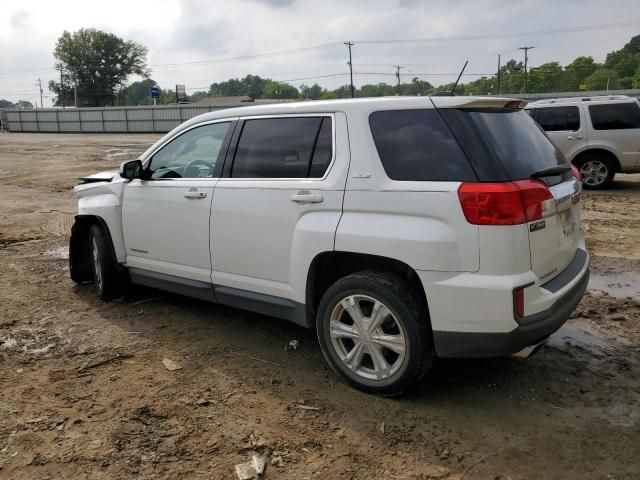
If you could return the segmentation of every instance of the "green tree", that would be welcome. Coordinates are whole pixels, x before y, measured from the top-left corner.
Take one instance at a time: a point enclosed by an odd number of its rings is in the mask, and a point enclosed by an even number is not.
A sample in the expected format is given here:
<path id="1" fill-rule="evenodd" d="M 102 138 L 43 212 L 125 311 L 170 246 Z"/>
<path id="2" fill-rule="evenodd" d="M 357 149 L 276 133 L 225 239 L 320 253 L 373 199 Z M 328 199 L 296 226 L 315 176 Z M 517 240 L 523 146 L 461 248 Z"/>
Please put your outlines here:
<path id="1" fill-rule="evenodd" d="M 482 95 L 497 94 L 497 81 L 496 77 L 488 77 L 484 76 L 479 79 L 465 84 L 465 94 L 472 95 Z"/>
<path id="2" fill-rule="evenodd" d="M 125 105 L 143 105 L 152 104 L 153 102 L 150 96 L 151 87 L 155 86 L 156 82 L 151 79 L 145 79 L 145 80 L 134 82 L 123 90 L 121 94 Z"/>
<path id="3" fill-rule="evenodd" d="M 267 81 L 262 89 L 262 98 L 277 99 L 296 99 L 300 97 L 300 94 L 296 87 L 284 82 Z"/>
<path id="4" fill-rule="evenodd" d="M 382 82 L 377 84 L 370 84 L 362 85 L 357 91 L 357 97 L 372 97 L 389 96 L 395 94 L 395 87 Z"/>
<path id="5" fill-rule="evenodd" d="M 264 85 L 272 80 L 268 79 L 263 79 L 257 75 L 246 75 L 243 79 L 233 78 L 226 81 L 211 84 L 208 92 L 209 96 L 248 96 L 252 98 L 261 98 L 263 94 Z"/>
<path id="6" fill-rule="evenodd" d="M 550 62 L 531 69 L 528 76 L 527 88 L 528 92 L 539 92 L 562 91 L 565 82 L 564 79 L 565 72 L 564 71 L 558 62 Z"/>
<path id="7" fill-rule="evenodd" d="M 405 83 L 400 85 L 400 94 L 413 96 L 420 95 L 427 95 L 433 91 L 433 87 L 428 81 L 424 81 L 417 77 L 414 77 L 410 83 Z"/>
<path id="8" fill-rule="evenodd" d="M 608 68 L 600 68 L 584 80 L 589 90 L 597 90 L 616 89 L 620 88 L 619 80 L 617 72 L 615 70 Z"/>
<path id="9" fill-rule="evenodd" d="M 599 68 L 599 64 L 595 63 L 591 56 L 579 56 L 572 62 L 565 67 L 565 73 L 562 91 L 578 91 L 580 86 L 585 83 L 585 79 L 595 72 Z"/>
<path id="10" fill-rule="evenodd" d="M 302 98 L 312 100 L 318 100 L 325 91 L 321 86 L 315 83 L 311 86 L 301 85 L 299 90 Z"/>
<path id="11" fill-rule="evenodd" d="M 0 99 L 0 108 L 13 108 L 14 106 L 14 104 L 13 103 L 9 101 L 4 99 Z"/>
<path id="12" fill-rule="evenodd" d="M 319 98 L 319 100 L 326 100 L 337 99 L 338 97 L 336 94 L 336 93 L 329 91 L 325 91 Z"/>
<path id="13" fill-rule="evenodd" d="M 133 74 L 147 77 L 149 73 L 146 62 L 147 49 L 136 42 L 123 40 L 115 35 L 95 29 L 82 29 L 73 33 L 65 31 L 57 41 L 54 53 L 56 60 L 55 68 L 63 71 L 64 88 L 56 81 L 49 81 L 49 89 L 57 94 L 56 105 L 60 104 L 63 96 L 67 105 L 73 103 L 73 86 L 76 82 L 79 106 L 106 106 L 114 103 L 116 92 L 123 87 L 128 77 Z"/>
<path id="14" fill-rule="evenodd" d="M 632 88 L 636 89 L 640 89 L 640 67 L 639 67 L 632 78 Z"/>
<path id="15" fill-rule="evenodd" d="M 14 105 L 15 108 L 32 108 L 34 107 L 32 103 L 30 101 L 24 100 L 18 100 Z"/>

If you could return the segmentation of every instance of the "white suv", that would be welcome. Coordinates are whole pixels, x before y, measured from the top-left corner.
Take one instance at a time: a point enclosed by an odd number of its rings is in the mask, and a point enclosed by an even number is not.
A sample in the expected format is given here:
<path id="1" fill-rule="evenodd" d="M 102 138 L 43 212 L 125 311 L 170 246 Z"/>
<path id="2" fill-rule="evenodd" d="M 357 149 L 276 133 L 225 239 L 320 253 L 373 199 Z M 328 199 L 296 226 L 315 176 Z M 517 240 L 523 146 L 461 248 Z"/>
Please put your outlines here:
<path id="1" fill-rule="evenodd" d="M 79 211 L 70 239 L 70 272 L 75 282 L 94 281 L 98 295 L 106 300 L 121 294 L 129 281 L 285 319 L 316 330 L 322 350 L 331 367 L 354 387 L 377 394 L 395 394 L 418 382 L 436 358 L 490 356 L 529 353 L 564 323 L 581 298 L 587 285 L 589 260 L 580 226 L 580 183 L 563 156 L 522 109 L 524 103 L 513 99 L 461 97 L 397 97 L 298 103 L 238 108 L 209 113 L 189 120 L 162 138 L 137 160 L 122 164 L 119 174 L 94 175 L 75 187 Z"/>
<path id="2" fill-rule="evenodd" d="M 640 172 L 640 104 L 637 99 L 625 96 L 600 96 L 542 100 L 527 105 L 527 110 L 546 132 L 551 139 L 571 162 L 579 168 L 585 188 L 601 189 L 610 186 L 616 172 L 627 173 Z"/>

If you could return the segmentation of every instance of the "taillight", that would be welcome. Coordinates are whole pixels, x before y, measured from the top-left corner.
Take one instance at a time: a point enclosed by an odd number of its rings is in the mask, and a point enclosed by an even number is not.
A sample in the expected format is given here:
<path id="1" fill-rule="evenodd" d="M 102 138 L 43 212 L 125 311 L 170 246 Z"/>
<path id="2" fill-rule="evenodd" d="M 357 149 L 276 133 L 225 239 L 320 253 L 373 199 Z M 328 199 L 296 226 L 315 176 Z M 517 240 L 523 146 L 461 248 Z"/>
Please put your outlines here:
<path id="1" fill-rule="evenodd" d="M 579 170 L 575 165 L 571 164 L 571 169 L 573 176 L 577 182 L 581 183 L 582 181 L 581 179 L 581 175 Z"/>
<path id="2" fill-rule="evenodd" d="M 572 203 L 577 204 L 580 200 L 582 189 L 582 184 L 581 175 L 579 169 L 575 165 L 571 164 L 572 173 L 577 183 L 576 190 L 572 196 Z"/>
<path id="3" fill-rule="evenodd" d="M 469 223 L 479 225 L 516 225 L 541 219 L 548 214 L 550 209 L 555 207 L 552 194 L 548 187 L 540 180 L 520 180 L 519 181 L 500 183 L 463 183 L 458 190 L 458 194 L 464 215 Z"/>

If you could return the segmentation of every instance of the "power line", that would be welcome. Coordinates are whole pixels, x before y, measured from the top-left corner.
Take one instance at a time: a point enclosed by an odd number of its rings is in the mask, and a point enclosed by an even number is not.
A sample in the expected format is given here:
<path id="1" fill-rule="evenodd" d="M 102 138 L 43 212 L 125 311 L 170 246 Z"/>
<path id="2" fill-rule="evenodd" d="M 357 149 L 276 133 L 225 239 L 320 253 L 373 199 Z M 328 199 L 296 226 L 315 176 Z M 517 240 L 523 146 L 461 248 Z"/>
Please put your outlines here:
<path id="1" fill-rule="evenodd" d="M 390 44 L 405 43 L 428 42 L 459 41 L 466 41 L 488 39 L 497 39 L 515 37 L 541 35 L 550 35 L 619 28 L 640 24 L 640 19 L 623 22 L 587 25 L 558 29 L 536 30 L 532 31 L 477 35 L 403 39 L 380 39 L 351 41 L 352 44 Z M 158 64 L 149 64 L 150 68 L 161 68 L 222 63 L 277 56 L 283 56 L 337 47 L 348 42 L 330 42 L 322 44 L 294 49 L 252 54 L 241 56 L 217 59 L 211 59 L 188 62 L 182 62 Z M 0 76 L 5 76 L 55 70 L 55 68 L 43 68 L 24 71 L 0 73 Z M 117 70 L 118 68 L 99 66 L 81 67 L 77 70 Z"/>
<path id="2" fill-rule="evenodd" d="M 361 40 L 353 41 L 357 44 L 377 44 L 388 43 L 392 44 L 403 43 L 431 42 L 454 41 L 480 40 L 487 39 L 496 39 L 527 36 L 561 34 L 596 30 L 611 29 L 640 24 L 640 20 L 631 20 L 625 22 L 587 25 L 560 29 L 552 29 L 494 34 L 489 34 L 466 36 L 457 36 L 407 39 L 391 39 L 369 40 Z"/>

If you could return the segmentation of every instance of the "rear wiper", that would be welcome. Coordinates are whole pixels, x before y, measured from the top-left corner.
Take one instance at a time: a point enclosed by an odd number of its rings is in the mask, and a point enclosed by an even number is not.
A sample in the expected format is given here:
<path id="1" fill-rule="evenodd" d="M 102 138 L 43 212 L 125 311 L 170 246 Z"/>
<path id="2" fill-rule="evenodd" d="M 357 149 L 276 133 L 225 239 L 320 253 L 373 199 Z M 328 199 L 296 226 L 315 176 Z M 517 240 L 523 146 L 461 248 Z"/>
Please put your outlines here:
<path id="1" fill-rule="evenodd" d="M 572 169 L 569 165 L 559 165 L 557 166 L 551 167 L 544 169 L 538 171 L 530 175 L 530 178 L 538 178 L 559 175 L 568 172 Z"/>

